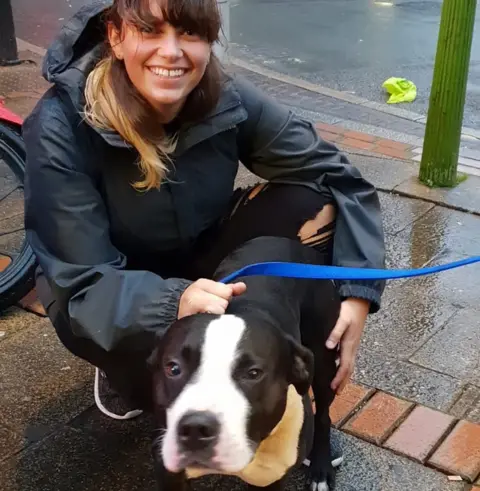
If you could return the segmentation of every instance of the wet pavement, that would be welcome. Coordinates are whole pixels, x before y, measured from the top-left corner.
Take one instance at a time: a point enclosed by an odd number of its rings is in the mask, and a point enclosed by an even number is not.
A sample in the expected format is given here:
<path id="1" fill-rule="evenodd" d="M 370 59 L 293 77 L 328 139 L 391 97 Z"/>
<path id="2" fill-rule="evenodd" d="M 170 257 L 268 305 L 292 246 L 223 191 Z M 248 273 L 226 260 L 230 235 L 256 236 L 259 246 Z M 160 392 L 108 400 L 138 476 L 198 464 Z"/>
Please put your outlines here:
<path id="1" fill-rule="evenodd" d="M 18 66 L 12 67 L 0 67 L 0 99 L 5 98 L 7 108 L 13 109 L 16 114 L 24 119 L 31 111 L 39 98 L 51 85 L 41 77 L 42 56 L 28 51 L 19 51 L 19 57 L 24 63 Z"/>
<path id="2" fill-rule="evenodd" d="M 89 366 L 69 354 L 61 345 L 47 320 L 14 308 L 0 316 L 0 326 L 4 334 L 0 339 L 0 489 L 7 491 L 119 491 L 154 490 L 149 450 L 152 422 L 147 416 L 128 422 L 113 421 L 105 417 L 93 406 L 93 371 Z M 353 380 L 480 424 L 480 405 L 478 295 L 480 280 L 477 267 L 473 266 L 441 275 L 390 282 L 385 292 L 383 310 L 368 321 Z M 447 261 L 480 251 L 480 217 L 416 199 L 380 192 L 388 249 L 389 268 L 413 267 Z M 464 489 L 464 483 L 448 483 L 445 475 L 353 437 L 340 433 L 348 460 L 339 472 L 337 489 L 343 491 L 396 491 L 404 489 L 459 491 Z M 235 480 L 204 479 L 195 484 L 194 489 L 240 490 L 245 488 Z M 368 156 L 352 155 L 352 161 L 361 168 L 373 167 L 380 159 Z M 304 473 L 298 472 L 289 489 L 303 489 Z M 244 171 L 240 176 L 242 183 L 251 182 L 252 176 Z"/>
<path id="3" fill-rule="evenodd" d="M 128 422 L 113 421 L 102 415 L 93 405 L 93 369 L 68 353 L 59 342 L 48 320 L 18 308 L 13 308 L 0 315 L 0 490 L 8 491 L 153 491 L 154 485 L 149 451 L 152 422 L 147 416 Z M 370 318 L 362 342 L 354 377 L 355 381 L 480 424 L 480 349 L 478 292 L 480 288 L 479 266 L 471 266 L 463 269 L 417 279 L 392 281 L 387 285 L 382 311 Z M 472 176 L 455 190 L 428 190 L 415 182 L 418 166 L 411 162 L 383 158 L 356 151 L 349 156 L 366 177 L 380 189 L 388 251 L 387 265 L 391 268 L 408 268 L 448 261 L 480 252 L 480 179 Z M 467 489 L 464 483 L 448 482 L 445 475 L 379 447 L 340 432 L 347 459 L 338 474 L 337 491 L 397 491 L 402 489 L 458 491 Z M 31 73 L 26 90 L 8 97 L 7 103 L 14 109 L 27 112 L 42 88 L 42 82 Z M 245 489 L 237 481 L 208 479 L 195 483 L 195 491 L 206 489 L 229 490 Z M 290 90 L 287 94 L 291 107 L 302 114 L 303 95 Z M 288 490 L 303 489 L 304 476 L 300 471 L 291 482 Z M 238 177 L 242 184 L 252 182 L 252 176 L 243 170 Z M 2 218 L 13 219 L 19 210 L 13 206 Z M 471 213 L 456 210 L 451 207 L 467 208 Z"/>

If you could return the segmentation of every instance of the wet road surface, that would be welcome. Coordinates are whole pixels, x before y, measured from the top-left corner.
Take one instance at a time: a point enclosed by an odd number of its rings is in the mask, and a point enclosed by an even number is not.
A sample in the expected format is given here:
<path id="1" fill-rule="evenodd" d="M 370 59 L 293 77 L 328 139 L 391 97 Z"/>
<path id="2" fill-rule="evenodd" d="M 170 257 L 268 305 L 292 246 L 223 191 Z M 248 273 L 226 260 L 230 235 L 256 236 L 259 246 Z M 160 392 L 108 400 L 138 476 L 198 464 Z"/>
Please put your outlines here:
<path id="1" fill-rule="evenodd" d="M 441 1 L 401 0 L 385 1 L 363 0 L 239 0 L 233 4 L 231 12 L 231 38 L 234 43 L 233 52 L 272 69 L 338 90 L 347 91 L 370 100 L 383 102 L 386 98 L 381 86 L 384 80 L 391 76 L 405 77 L 414 81 L 419 89 L 416 103 L 401 106 L 412 111 L 425 113 L 427 108 L 441 11 Z M 477 21 L 477 31 L 473 43 L 465 122 L 469 126 L 480 127 L 480 22 Z"/>

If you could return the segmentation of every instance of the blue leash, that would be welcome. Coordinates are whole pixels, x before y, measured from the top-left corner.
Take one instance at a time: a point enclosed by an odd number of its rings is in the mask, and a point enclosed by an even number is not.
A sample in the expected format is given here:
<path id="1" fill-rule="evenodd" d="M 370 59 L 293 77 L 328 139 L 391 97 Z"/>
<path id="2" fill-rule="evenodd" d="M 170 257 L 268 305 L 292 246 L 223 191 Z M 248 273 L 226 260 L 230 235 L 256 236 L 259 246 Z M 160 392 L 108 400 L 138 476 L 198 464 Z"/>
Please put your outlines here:
<path id="1" fill-rule="evenodd" d="M 257 275 L 283 277 L 310 279 L 349 280 L 384 280 L 417 277 L 441 272 L 480 262 L 480 256 L 474 256 L 465 259 L 441 265 L 416 269 L 400 269 L 396 270 L 376 269 L 331 266 L 281 262 L 266 262 L 253 264 L 240 269 L 219 281 L 222 283 L 229 283 L 240 277 Z"/>

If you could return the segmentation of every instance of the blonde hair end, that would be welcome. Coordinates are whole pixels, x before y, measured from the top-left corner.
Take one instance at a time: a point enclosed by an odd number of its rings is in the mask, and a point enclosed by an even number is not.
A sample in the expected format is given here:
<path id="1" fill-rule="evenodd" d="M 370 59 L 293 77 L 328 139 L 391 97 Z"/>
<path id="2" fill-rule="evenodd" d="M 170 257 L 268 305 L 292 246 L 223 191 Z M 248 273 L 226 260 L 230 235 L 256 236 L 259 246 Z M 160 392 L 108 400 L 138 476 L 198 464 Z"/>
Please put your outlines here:
<path id="1" fill-rule="evenodd" d="M 141 135 L 133 122 L 122 106 L 117 100 L 113 89 L 111 77 L 112 65 L 114 61 L 110 56 L 98 63 L 89 75 L 86 82 L 85 95 L 86 102 L 84 113 L 85 120 L 91 125 L 99 129 L 116 131 L 123 139 L 134 147 L 139 152 L 139 159 L 138 163 L 143 178 L 133 184 L 136 189 L 146 191 L 155 188 L 159 188 L 167 173 L 168 169 L 166 162 L 171 161 L 170 154 L 175 150 L 176 142 L 175 137 L 165 137 L 158 143 L 153 142 Z"/>

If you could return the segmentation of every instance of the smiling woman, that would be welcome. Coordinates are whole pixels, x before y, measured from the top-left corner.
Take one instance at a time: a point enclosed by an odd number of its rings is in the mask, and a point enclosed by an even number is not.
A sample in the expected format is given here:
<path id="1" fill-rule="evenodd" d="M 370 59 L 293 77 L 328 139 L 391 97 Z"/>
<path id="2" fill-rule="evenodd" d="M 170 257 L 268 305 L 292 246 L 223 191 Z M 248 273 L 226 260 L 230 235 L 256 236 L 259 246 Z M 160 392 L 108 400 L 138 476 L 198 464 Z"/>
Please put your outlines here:
<path id="1" fill-rule="evenodd" d="M 218 39 L 221 22 L 216 0 L 167 0 L 160 2 L 153 0 L 117 0 L 106 14 L 108 30 L 109 53 L 90 74 L 87 80 L 85 113 L 88 121 L 99 128 L 116 130 L 126 141 L 131 142 L 141 155 L 140 165 L 145 177 L 135 185 L 140 189 L 149 189 L 157 187 L 163 178 L 166 170 L 165 162 L 175 147 L 175 141 L 162 131 L 160 123 L 167 124 L 180 115 L 183 122 L 191 121 L 200 115 L 208 113 L 218 102 L 220 90 L 220 67 L 211 47 Z"/>
<path id="2" fill-rule="evenodd" d="M 60 340 L 73 354 L 96 366 L 95 401 L 102 412 L 117 419 L 129 419 L 142 410 L 152 410 L 152 374 L 145 363 L 153 348 L 154 334 L 163 334 L 175 320 L 203 313 L 220 316 L 227 312 L 233 299 L 246 293 L 245 283 L 223 284 L 212 278 L 221 261 L 245 242 L 260 236 L 281 237 L 315 250 L 318 263 L 374 268 L 383 267 L 384 247 L 379 202 L 375 188 L 365 180 L 336 147 L 320 138 L 312 124 L 264 94 L 245 79 L 224 69 L 212 51 L 221 29 L 217 0 L 98 0 L 83 7 L 64 28 L 47 53 L 44 63 L 44 76 L 52 85 L 23 125 L 26 146 L 25 231 L 38 262 L 37 291 Z M 336 284 L 342 303 L 339 319 L 326 347 L 336 350 L 340 341 L 340 367 L 331 384 L 332 391 L 345 384 L 352 370 L 367 312 L 378 311 L 383 283 L 346 281 Z M 240 162 L 266 183 L 246 189 L 234 189 Z M 173 365 L 167 368 L 174 376 L 180 367 Z"/>

